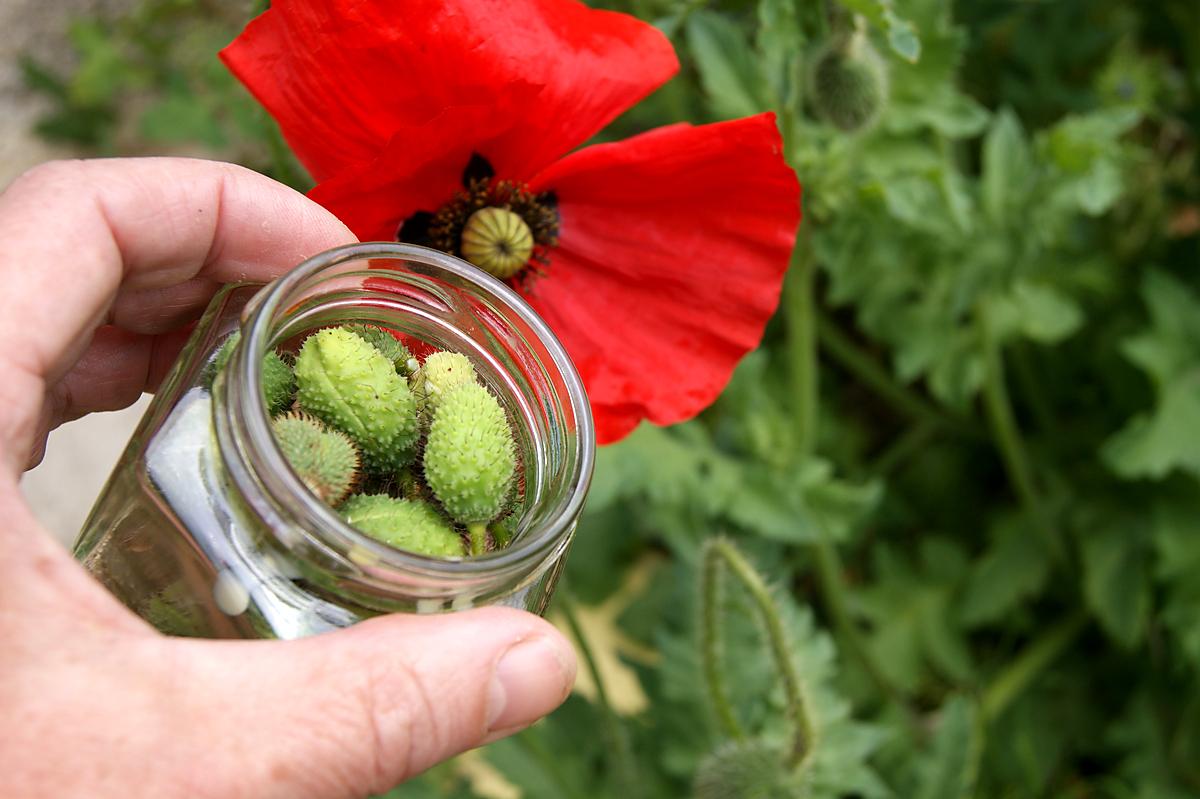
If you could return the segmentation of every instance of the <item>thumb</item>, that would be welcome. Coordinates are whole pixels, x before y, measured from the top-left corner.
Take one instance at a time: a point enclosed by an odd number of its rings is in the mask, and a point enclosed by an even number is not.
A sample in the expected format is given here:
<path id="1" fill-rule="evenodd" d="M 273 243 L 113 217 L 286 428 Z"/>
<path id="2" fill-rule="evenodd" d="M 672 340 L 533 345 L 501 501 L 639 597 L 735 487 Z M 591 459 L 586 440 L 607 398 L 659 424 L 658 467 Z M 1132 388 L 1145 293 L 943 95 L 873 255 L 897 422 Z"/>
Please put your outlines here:
<path id="1" fill-rule="evenodd" d="M 576 671 L 573 649 L 553 627 L 536 616 L 511 609 L 492 608 L 435 616 L 390 616 L 372 619 L 345 630 L 288 642 L 203 642 L 180 640 L 172 663 L 183 663 L 191 684 L 185 694 L 199 704 L 184 716 L 205 756 L 203 764 L 192 764 L 192 779 L 214 796 L 303 799 L 356 798 L 389 790 L 398 783 L 455 754 L 522 729 L 558 706 L 570 691 Z"/>

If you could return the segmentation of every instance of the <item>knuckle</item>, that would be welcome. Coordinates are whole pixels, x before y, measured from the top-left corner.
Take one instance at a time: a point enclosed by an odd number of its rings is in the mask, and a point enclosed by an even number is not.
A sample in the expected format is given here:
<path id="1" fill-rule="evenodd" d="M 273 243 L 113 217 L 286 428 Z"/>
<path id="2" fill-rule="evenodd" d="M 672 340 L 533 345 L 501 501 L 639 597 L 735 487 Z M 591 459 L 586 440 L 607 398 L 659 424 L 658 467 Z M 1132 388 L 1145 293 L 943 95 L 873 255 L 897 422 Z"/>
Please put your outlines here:
<path id="1" fill-rule="evenodd" d="M 443 752 L 446 744 L 435 695 L 428 682 L 417 669 L 402 661 L 384 663 L 372 663 L 359 670 L 359 683 L 356 687 L 359 715 L 359 734 L 370 742 L 369 778 L 375 791 L 383 792 L 428 766 Z"/>
<path id="2" fill-rule="evenodd" d="M 37 190 L 43 188 L 67 184 L 77 184 L 88 170 L 85 161 L 77 159 L 60 159 L 43 162 L 30 168 L 16 178 L 7 190 L 13 193 Z"/>

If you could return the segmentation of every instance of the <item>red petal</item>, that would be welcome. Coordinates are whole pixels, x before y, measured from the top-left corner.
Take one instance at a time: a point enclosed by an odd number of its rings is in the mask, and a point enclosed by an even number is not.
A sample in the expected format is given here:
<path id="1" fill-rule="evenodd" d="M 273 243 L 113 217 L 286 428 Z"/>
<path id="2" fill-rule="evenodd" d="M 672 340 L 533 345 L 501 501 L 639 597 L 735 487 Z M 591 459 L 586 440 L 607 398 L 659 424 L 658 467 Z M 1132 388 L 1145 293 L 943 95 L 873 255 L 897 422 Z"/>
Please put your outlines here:
<path id="1" fill-rule="evenodd" d="M 450 106 L 505 97 L 514 83 L 531 84 L 539 89 L 523 103 L 502 108 L 504 134 L 485 155 L 504 178 L 523 179 L 592 136 L 615 117 L 667 80 L 679 67 L 670 44 L 655 28 L 627 15 L 590 9 L 572 0 L 277 0 L 221 53 L 224 61 L 276 118 L 296 153 L 319 181 L 374 160 L 399 128 L 419 126 Z M 459 139 L 472 139 L 471 129 L 456 132 Z"/>
<path id="2" fill-rule="evenodd" d="M 478 144 L 485 144 L 495 136 L 495 125 L 487 106 L 460 106 L 448 109 L 422 125 L 400 127 L 378 157 L 366 165 L 346 172 L 315 187 L 308 195 L 335 214 L 362 240 L 394 240 L 400 223 L 418 210 L 435 211 L 460 189 L 463 169 Z M 473 139 L 465 142 L 460 134 L 464 130 L 473 131 Z"/>
<path id="3" fill-rule="evenodd" d="M 592 146 L 567 157 L 535 177 L 533 191 L 555 190 L 561 214 L 560 245 L 552 251 L 547 274 L 528 288 L 529 299 L 559 335 L 583 377 L 597 418 L 598 439 L 605 444 L 627 434 L 641 417 L 663 425 L 690 418 L 712 402 L 727 383 L 738 360 L 759 343 L 766 323 L 776 308 L 800 217 L 799 184 L 782 157 L 782 143 L 771 114 L 699 127 L 675 124 L 619 143 Z"/>

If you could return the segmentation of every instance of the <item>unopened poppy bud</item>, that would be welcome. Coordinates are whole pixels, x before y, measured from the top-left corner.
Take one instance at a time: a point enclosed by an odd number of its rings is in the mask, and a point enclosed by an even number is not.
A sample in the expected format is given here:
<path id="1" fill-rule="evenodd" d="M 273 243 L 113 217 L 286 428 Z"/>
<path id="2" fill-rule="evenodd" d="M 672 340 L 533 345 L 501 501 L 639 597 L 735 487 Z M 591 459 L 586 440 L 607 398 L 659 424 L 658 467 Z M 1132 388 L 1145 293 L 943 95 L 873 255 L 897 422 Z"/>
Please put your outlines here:
<path id="1" fill-rule="evenodd" d="M 294 412 L 275 418 L 272 426 L 279 448 L 301 481 L 321 500 L 331 506 L 335 506 L 345 499 L 357 482 L 359 475 L 360 459 L 359 452 L 346 435 L 327 427 L 317 419 L 301 413 Z"/>
<path id="2" fill-rule="evenodd" d="M 744 799 L 754 797 L 785 799 L 802 795 L 791 783 L 783 756 L 778 750 L 760 740 L 726 743 L 703 759 L 696 770 L 693 799 Z"/>
<path id="3" fill-rule="evenodd" d="M 518 273 L 530 259 L 534 245 L 534 238 L 530 227 L 520 215 L 505 208 L 489 206 L 474 212 L 468 219 L 462 231 L 460 251 L 464 258 L 485 271 L 502 280 L 507 279 Z"/>
<path id="4" fill-rule="evenodd" d="M 309 336 L 302 345 L 296 360 L 295 372 L 298 385 L 298 400 L 302 409 L 348 435 L 361 449 L 365 466 L 369 471 L 388 475 L 412 459 L 417 438 L 416 407 L 406 379 L 397 373 L 391 362 L 363 339 L 346 329 L 328 328 Z"/>
<path id="5" fill-rule="evenodd" d="M 837 35 L 818 53 L 811 66 L 810 79 L 810 93 L 813 105 L 819 116 L 844 131 L 851 132 L 867 127 L 876 121 L 887 103 L 889 89 L 886 65 L 863 31 L 859 30 L 848 34 Z"/>
<path id="6" fill-rule="evenodd" d="M 347 522 L 363 533 L 392 547 L 435 557 L 453 558 L 462 557 L 465 553 L 461 536 L 453 530 L 433 507 L 423 501 L 398 499 L 383 494 L 353 496 L 342 505 L 340 511 Z"/>

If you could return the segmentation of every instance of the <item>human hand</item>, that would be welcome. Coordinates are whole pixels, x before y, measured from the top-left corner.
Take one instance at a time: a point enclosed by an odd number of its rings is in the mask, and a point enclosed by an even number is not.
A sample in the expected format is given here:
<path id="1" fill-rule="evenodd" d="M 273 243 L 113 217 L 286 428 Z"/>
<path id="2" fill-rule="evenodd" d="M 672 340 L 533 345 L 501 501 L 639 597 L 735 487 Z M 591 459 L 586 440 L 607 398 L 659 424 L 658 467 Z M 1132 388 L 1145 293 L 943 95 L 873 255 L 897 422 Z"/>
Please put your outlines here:
<path id="1" fill-rule="evenodd" d="M 539 617 L 498 607 L 435 617 L 397 615 L 371 619 L 346 630 L 291 642 L 200 641 L 162 637 L 111 597 L 41 529 L 20 495 L 17 482 L 24 467 L 40 459 L 48 429 L 89 412 L 124 407 L 161 380 L 188 335 L 186 328 L 222 282 L 268 279 L 320 250 L 355 240 L 332 215 L 291 190 L 239 167 L 177 158 L 49 163 L 16 180 L 0 197 L 0 515 L 0 747 L 0 794 L 17 797 L 335 798 L 378 793 L 458 752 L 516 731 L 561 704 L 575 676 L 574 654 L 561 636 Z"/>

